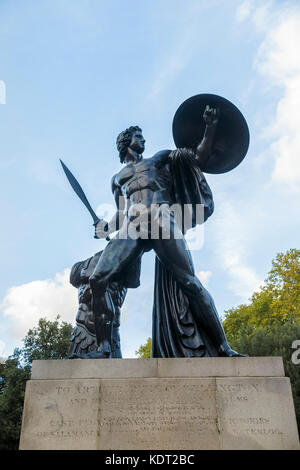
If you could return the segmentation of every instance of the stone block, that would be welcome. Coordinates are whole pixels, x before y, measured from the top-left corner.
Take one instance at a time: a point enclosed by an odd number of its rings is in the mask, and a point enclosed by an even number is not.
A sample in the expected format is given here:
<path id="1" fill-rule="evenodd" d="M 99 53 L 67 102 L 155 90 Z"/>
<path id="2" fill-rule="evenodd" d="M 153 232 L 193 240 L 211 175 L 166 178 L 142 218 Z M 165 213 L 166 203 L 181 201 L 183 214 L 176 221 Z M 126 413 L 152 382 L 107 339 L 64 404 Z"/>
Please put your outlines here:
<path id="1" fill-rule="evenodd" d="M 159 450 L 238 449 L 299 449 L 299 441 L 289 378 L 284 377 L 282 358 L 183 358 L 179 359 L 138 359 L 35 361 L 33 365 L 32 378 L 27 384 L 24 407 L 20 449 L 45 450 L 97 450 L 128 450 L 151 449 Z"/>
<path id="2" fill-rule="evenodd" d="M 217 357 L 213 358 L 182 358 L 170 359 L 166 358 L 152 359 L 94 359 L 86 360 L 82 359 L 64 360 L 37 360 L 33 362 L 32 373 L 32 379 L 48 379 L 93 378 L 103 378 L 165 377 L 169 378 L 184 377 L 223 377 L 230 376 L 235 377 L 242 376 L 251 377 L 284 376 L 284 371 L 283 362 L 281 357 L 250 357 L 228 358 Z"/>

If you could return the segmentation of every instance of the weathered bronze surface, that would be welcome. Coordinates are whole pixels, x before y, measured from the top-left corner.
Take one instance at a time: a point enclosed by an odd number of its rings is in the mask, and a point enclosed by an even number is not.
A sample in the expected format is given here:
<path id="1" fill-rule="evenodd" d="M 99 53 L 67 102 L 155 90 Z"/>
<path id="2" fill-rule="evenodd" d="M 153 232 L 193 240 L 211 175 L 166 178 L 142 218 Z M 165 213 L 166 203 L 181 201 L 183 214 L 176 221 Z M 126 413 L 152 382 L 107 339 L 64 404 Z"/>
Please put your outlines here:
<path id="1" fill-rule="evenodd" d="M 117 140 L 120 162 L 125 165 L 112 179 L 111 185 L 118 210 L 111 221 L 100 220 L 95 226 L 95 238 L 107 238 L 113 233 L 118 232 L 109 242 L 90 273 L 88 280 L 92 295 L 92 309 L 97 340 L 97 350 L 87 353 L 87 357 L 110 358 L 113 354 L 112 335 L 116 312 L 111 293 L 112 283 L 118 282 L 124 288 L 138 288 L 141 260 L 144 252 L 154 250 L 156 257 L 155 284 L 153 315 L 152 357 L 163 357 L 240 356 L 240 354 L 230 348 L 213 300 L 195 273 L 191 256 L 184 237 L 186 231 L 200 223 L 204 223 L 214 210 L 213 196 L 203 172 L 222 173 L 235 168 L 244 159 L 249 143 L 249 131 L 245 120 L 237 108 L 227 100 L 214 94 L 196 95 L 184 102 L 176 112 L 173 122 L 173 132 L 177 150 L 161 150 L 150 158 L 142 158 L 146 143 L 141 130 L 138 126 L 132 126 L 119 134 Z M 184 212 L 188 206 L 189 223 L 179 217 L 174 205 Z M 202 218 L 197 217 L 199 206 L 202 210 Z"/>

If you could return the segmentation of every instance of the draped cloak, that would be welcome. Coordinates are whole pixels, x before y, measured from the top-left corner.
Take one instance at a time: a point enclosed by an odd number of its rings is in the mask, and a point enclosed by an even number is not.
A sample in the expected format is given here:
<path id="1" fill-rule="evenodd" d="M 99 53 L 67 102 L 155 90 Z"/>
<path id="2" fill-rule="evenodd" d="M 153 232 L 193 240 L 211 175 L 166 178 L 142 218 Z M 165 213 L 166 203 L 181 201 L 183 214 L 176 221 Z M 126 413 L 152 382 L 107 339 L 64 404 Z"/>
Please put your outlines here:
<path id="1" fill-rule="evenodd" d="M 152 328 L 152 346 L 151 357 L 169 358 L 174 357 L 191 357 L 218 356 L 217 352 L 205 333 L 199 326 L 196 320 L 197 316 L 192 312 L 187 298 L 178 283 L 156 256 L 155 267 L 154 298 Z M 203 223 L 213 213 L 214 205 L 212 193 L 195 157 L 195 153 L 190 149 L 181 148 L 170 152 L 169 157 L 170 167 L 173 183 L 173 203 L 181 205 L 183 211 L 187 204 L 191 211 L 191 224 L 189 228 L 195 227 L 197 222 L 196 211 L 197 205 L 203 205 Z M 141 259 L 140 256 L 127 270 L 127 274 L 123 273 L 123 282 L 126 287 L 138 287 L 139 283 Z"/>
<path id="2" fill-rule="evenodd" d="M 217 352 L 205 333 L 196 322 L 196 317 L 191 310 L 187 297 L 171 274 L 156 257 L 152 333 L 152 346 L 151 357 L 191 357 L 218 356 Z M 207 182 L 196 161 L 194 152 L 189 149 L 178 149 L 171 152 L 170 157 L 170 164 L 173 181 L 173 194 L 175 202 L 183 206 L 188 204 L 192 209 L 192 228 L 199 222 L 196 217 L 196 205 L 200 203 L 203 207 L 203 223 L 213 213 L 214 205 L 212 193 Z"/>

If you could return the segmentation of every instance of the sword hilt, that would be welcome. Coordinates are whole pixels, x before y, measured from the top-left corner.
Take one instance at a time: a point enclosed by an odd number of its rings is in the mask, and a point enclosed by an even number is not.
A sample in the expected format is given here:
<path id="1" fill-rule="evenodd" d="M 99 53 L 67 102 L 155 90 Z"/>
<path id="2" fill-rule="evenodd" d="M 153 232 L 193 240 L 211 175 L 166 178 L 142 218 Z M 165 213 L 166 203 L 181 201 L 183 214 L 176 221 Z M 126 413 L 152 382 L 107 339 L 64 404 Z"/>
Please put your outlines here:
<path id="1" fill-rule="evenodd" d="M 103 219 L 95 218 L 94 221 L 93 226 L 96 227 L 96 225 L 99 224 L 97 223 Z M 107 236 L 106 239 L 106 241 L 110 241 L 111 240 L 109 236 Z M 96 239 L 100 239 L 98 237 L 94 235 L 95 240 Z"/>

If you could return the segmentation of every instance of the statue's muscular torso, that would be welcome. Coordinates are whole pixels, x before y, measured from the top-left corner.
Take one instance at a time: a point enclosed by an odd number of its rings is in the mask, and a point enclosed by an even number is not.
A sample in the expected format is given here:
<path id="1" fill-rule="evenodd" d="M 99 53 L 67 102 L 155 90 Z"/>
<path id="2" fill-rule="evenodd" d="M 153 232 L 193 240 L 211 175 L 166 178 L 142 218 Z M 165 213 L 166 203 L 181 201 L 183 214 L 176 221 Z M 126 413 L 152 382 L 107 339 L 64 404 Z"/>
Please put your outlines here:
<path id="1" fill-rule="evenodd" d="M 131 206 L 138 204 L 142 204 L 150 209 L 151 204 L 159 204 L 166 203 L 170 205 L 174 202 L 172 196 L 172 180 L 169 165 L 169 158 L 170 150 L 164 150 L 155 154 L 153 157 L 140 160 L 139 162 L 127 164 L 120 172 L 113 177 L 112 184 L 112 191 L 119 196 L 123 197 L 126 202 L 126 210 L 128 211 Z"/>

